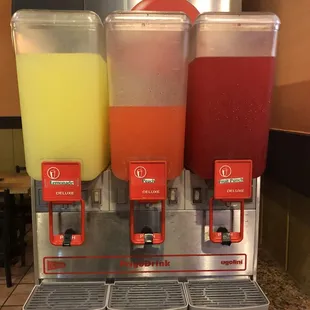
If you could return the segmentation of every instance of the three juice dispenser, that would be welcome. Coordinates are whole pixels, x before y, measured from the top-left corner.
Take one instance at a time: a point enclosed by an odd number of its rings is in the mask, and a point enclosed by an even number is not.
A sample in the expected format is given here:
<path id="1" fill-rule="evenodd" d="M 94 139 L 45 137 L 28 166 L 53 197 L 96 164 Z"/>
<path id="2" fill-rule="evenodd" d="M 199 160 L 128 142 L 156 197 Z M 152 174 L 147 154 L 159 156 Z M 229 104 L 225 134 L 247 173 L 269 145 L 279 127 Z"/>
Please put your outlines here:
<path id="1" fill-rule="evenodd" d="M 186 168 L 203 179 L 214 179 L 214 195 L 209 201 L 209 235 L 212 242 L 225 244 L 238 243 L 242 241 L 244 236 L 244 200 L 252 198 L 252 180 L 259 177 L 263 174 L 266 162 L 269 128 L 270 110 L 274 76 L 277 34 L 280 22 L 276 15 L 267 13 L 245 13 L 237 14 L 213 13 L 204 13 L 198 18 L 192 30 L 191 52 L 189 69 L 185 161 Z M 214 200 L 222 201 L 226 207 L 240 206 L 240 229 L 228 232 L 223 230 L 214 231 Z"/>
<path id="2" fill-rule="evenodd" d="M 109 113 L 110 117 L 111 165 L 113 174 L 119 179 L 129 181 L 131 206 L 131 241 L 136 244 L 145 244 L 145 234 L 134 234 L 134 207 L 135 201 L 144 202 L 161 202 L 161 232 L 153 235 L 152 243 L 162 243 L 164 239 L 165 205 L 167 181 L 175 178 L 181 175 L 183 168 L 186 103 L 187 70 L 188 62 L 188 46 L 190 22 L 186 15 L 182 13 L 150 12 L 127 12 L 121 13 L 115 12 L 106 19 L 107 58 L 109 79 L 110 103 Z"/>
<path id="3" fill-rule="evenodd" d="M 266 159 L 269 129 L 270 107 L 274 76 L 277 34 L 279 25 L 279 20 L 274 14 L 244 13 L 237 15 L 222 13 L 205 13 L 198 18 L 192 30 L 191 57 L 189 68 L 187 119 L 185 159 L 187 168 L 204 179 L 213 179 L 214 160 L 231 160 L 248 159 L 253 161 L 253 177 L 257 178 L 264 172 Z"/>
<path id="4" fill-rule="evenodd" d="M 22 10 L 15 13 L 11 23 L 13 39 L 16 55 L 17 72 L 27 171 L 34 180 L 42 180 L 43 188 L 43 200 L 49 202 L 50 220 L 50 240 L 55 245 L 61 245 L 64 241 L 64 235 L 53 235 L 53 223 L 52 206 L 57 203 L 68 203 L 81 202 L 81 234 L 71 236 L 70 245 L 80 245 L 84 239 L 84 217 L 85 207 L 81 195 L 81 181 L 87 181 L 95 179 L 109 164 L 108 108 L 107 72 L 106 60 L 104 60 L 103 27 L 101 20 L 95 13 L 84 11 L 48 11 Z"/>

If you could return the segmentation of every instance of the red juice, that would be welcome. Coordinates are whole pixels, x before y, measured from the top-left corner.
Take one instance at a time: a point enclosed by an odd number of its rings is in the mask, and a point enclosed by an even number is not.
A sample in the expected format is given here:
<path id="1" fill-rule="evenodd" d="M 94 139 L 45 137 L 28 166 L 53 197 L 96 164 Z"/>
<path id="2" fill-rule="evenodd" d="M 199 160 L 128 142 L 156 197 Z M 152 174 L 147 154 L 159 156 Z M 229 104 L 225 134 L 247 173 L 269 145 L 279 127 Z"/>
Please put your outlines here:
<path id="1" fill-rule="evenodd" d="M 215 159 L 251 159 L 253 163 L 253 178 L 263 175 L 266 163 L 271 99 L 274 79 L 274 57 L 205 57 L 195 59 L 189 66 L 187 115 L 186 130 L 185 167 L 206 180 L 213 178 L 214 163 Z"/>

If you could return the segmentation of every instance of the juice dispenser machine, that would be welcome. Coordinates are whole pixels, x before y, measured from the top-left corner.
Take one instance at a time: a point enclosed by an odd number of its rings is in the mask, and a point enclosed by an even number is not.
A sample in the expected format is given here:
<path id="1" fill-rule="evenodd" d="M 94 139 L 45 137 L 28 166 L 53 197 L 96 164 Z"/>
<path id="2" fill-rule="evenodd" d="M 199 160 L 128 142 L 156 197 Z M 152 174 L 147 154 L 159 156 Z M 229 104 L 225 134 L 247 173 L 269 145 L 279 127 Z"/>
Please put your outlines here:
<path id="1" fill-rule="evenodd" d="M 137 12 L 113 13 L 106 19 L 106 34 L 102 35 L 102 24 L 95 14 L 87 12 L 19 11 L 12 18 L 13 37 L 17 58 L 18 77 L 28 172 L 32 178 L 32 203 L 34 246 L 34 266 L 36 284 L 23 309 L 109 309 L 114 310 L 223 309 L 268 310 L 268 301 L 256 283 L 260 181 L 259 176 L 240 175 L 246 181 L 252 180 L 252 195 L 240 205 L 241 198 L 223 197 L 213 192 L 213 182 L 203 179 L 213 179 L 212 167 L 215 158 L 208 154 L 209 166 L 191 166 L 190 156 L 195 156 L 187 136 L 186 157 L 188 170 L 183 170 L 183 161 L 188 58 L 192 59 L 188 91 L 199 99 L 192 91 L 192 64 L 201 57 L 261 57 L 274 58 L 278 20 L 272 15 L 201 15 L 193 28 L 190 42 L 190 20 L 182 13 Z M 221 111 L 221 96 L 205 117 L 226 120 L 230 118 L 229 109 L 239 98 L 233 98 Z M 235 155 L 227 148 L 228 156 L 221 154 L 219 160 L 240 159 L 255 168 L 255 160 L 247 154 Z M 221 165 L 219 170 L 226 185 L 230 179 L 238 179 L 229 168 Z M 110 116 L 111 169 L 105 169 L 109 160 L 107 111 Z M 210 150 L 217 150 L 217 140 L 201 139 L 202 146 L 214 143 Z M 187 101 L 189 105 L 187 121 L 192 126 L 190 115 L 194 113 L 190 95 Z M 266 85 L 260 78 L 261 73 L 257 75 L 258 86 L 264 93 Z M 253 100 L 243 102 L 238 111 L 247 104 L 257 112 Z M 109 77 L 109 106 L 107 98 L 106 69 Z M 226 87 L 233 79 L 223 84 L 222 92 L 232 90 Z M 35 57 L 40 60 L 29 67 L 28 63 Z M 203 85 L 200 95 L 212 84 Z M 235 73 L 243 72 L 247 67 L 241 66 Z M 217 200 L 209 206 L 208 202 L 212 196 Z M 202 131 L 206 123 L 197 121 Z M 211 164 L 211 174 L 204 174 Z M 243 206 L 240 211 L 232 209 L 239 205 Z M 242 114 L 237 114 L 235 120 L 242 119 Z M 66 58 L 59 65 L 58 58 Z M 223 118 L 216 111 L 226 113 Z M 106 37 L 106 53 L 103 41 Z M 210 81 L 217 85 L 218 79 Z M 51 122 L 47 125 L 46 115 Z"/>
<path id="2" fill-rule="evenodd" d="M 267 13 L 242 13 L 238 15 L 229 13 L 206 13 L 199 16 L 192 30 L 188 85 L 185 161 L 186 168 L 185 189 L 186 204 L 190 204 L 197 210 L 202 210 L 203 234 L 203 251 L 209 254 L 208 260 L 213 261 L 216 256 L 221 255 L 220 263 L 212 275 L 219 277 L 215 280 L 207 279 L 204 283 L 199 279 L 186 283 L 189 299 L 189 304 L 192 309 L 268 309 L 268 302 L 256 283 L 259 224 L 260 178 L 264 171 L 265 167 L 269 129 L 269 121 L 275 62 L 277 37 L 280 22 L 277 16 Z"/>

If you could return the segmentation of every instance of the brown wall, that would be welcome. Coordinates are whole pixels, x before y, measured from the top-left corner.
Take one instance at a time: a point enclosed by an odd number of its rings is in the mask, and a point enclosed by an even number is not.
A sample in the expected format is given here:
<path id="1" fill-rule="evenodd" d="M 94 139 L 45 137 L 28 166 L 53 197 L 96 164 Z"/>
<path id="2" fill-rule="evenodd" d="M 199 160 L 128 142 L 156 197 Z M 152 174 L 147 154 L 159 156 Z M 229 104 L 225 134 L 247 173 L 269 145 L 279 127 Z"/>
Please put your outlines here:
<path id="1" fill-rule="evenodd" d="M 11 41 L 10 27 L 11 11 L 11 0 L 0 0 L 0 117 L 7 116 L 20 116 L 19 103 L 17 87 L 16 71 L 14 54 Z"/>
<path id="2" fill-rule="evenodd" d="M 310 295 L 310 227 L 309 223 L 310 213 L 310 198 L 295 192 L 271 178 L 265 177 L 263 181 L 263 194 L 261 208 L 261 235 L 262 247 L 269 252 L 297 283 L 306 294 Z"/>
<path id="3" fill-rule="evenodd" d="M 244 9 L 248 11 L 252 10 L 263 11 L 268 11 L 276 13 L 281 18 L 281 27 L 279 35 L 279 40 L 277 62 L 277 67 L 276 84 L 274 94 L 272 114 L 271 127 L 273 129 L 305 133 L 310 133 L 310 24 L 309 20 L 310 16 L 310 4 L 309 0 L 244 0 Z"/>

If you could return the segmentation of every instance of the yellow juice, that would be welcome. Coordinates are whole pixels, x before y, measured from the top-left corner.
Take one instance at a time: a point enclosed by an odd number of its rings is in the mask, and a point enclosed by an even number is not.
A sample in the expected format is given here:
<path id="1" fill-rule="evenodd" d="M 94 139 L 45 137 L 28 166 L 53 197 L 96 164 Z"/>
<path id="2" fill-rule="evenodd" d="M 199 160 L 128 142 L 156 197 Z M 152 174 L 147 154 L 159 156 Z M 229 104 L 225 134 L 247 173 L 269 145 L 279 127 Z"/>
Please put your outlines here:
<path id="1" fill-rule="evenodd" d="M 45 160 L 66 161 L 80 161 L 82 166 L 82 180 L 86 181 L 94 179 L 108 166 L 110 158 L 109 147 L 108 118 L 108 96 L 106 63 L 99 54 L 80 54 L 23 54 L 17 55 L 17 70 L 25 153 L 27 172 L 34 179 L 41 180 L 41 162 Z"/>

